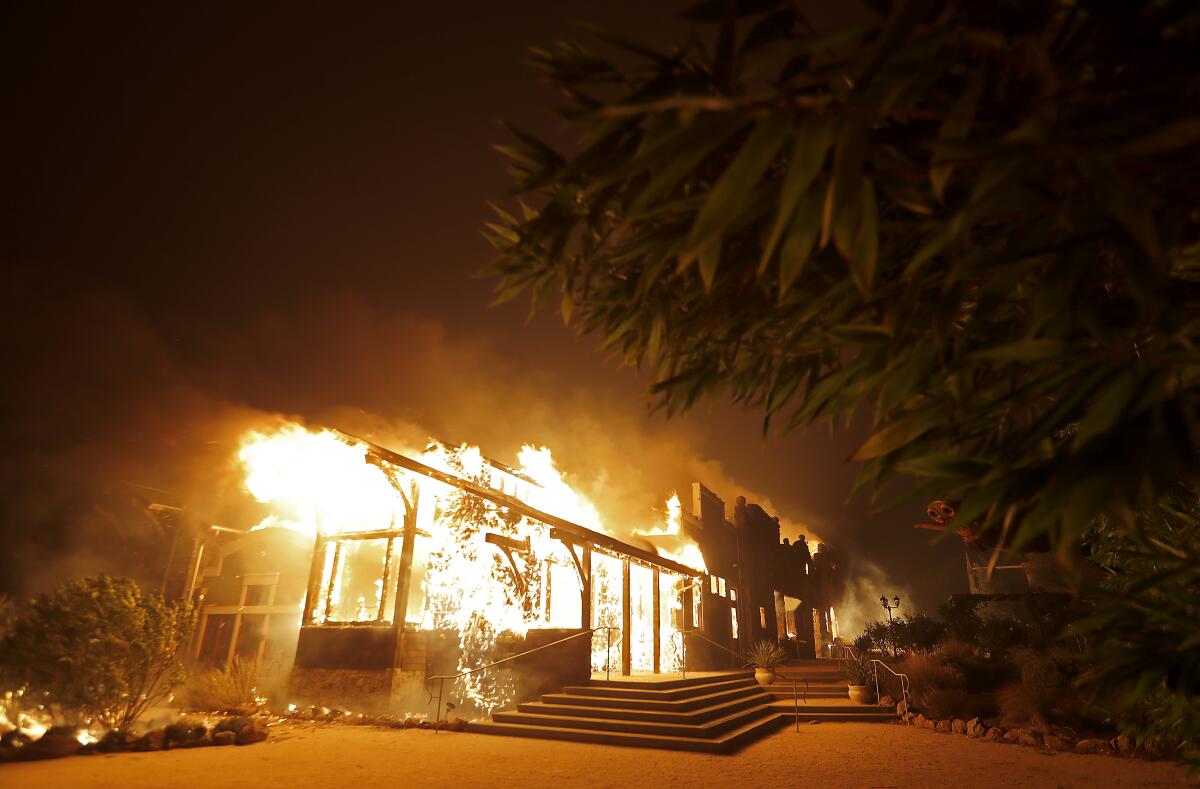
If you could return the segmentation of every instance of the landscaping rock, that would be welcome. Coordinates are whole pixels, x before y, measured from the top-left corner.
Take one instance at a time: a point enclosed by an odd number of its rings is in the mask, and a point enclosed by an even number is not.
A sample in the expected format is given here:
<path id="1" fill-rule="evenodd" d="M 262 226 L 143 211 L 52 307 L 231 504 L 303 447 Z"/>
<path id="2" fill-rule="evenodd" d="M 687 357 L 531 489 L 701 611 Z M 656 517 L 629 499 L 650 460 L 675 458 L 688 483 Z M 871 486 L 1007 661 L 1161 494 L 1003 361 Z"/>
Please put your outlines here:
<path id="1" fill-rule="evenodd" d="M 80 751 L 83 745 L 77 740 L 78 730 L 67 727 L 53 727 L 44 734 L 38 740 L 27 745 L 21 750 L 21 759 L 31 760 L 54 759 L 73 755 Z"/>
<path id="2" fill-rule="evenodd" d="M 217 746 L 226 745 L 234 745 L 237 735 L 235 732 L 227 730 L 215 732 L 212 736 L 211 740 L 212 744 Z"/>
<path id="3" fill-rule="evenodd" d="M 21 749 L 31 743 L 32 739 L 18 729 L 13 729 L 0 736 L 0 749 L 16 751 Z"/>
<path id="4" fill-rule="evenodd" d="M 235 744 L 240 745 L 247 745 L 261 742 L 267 739 L 268 735 L 267 730 L 256 721 L 253 721 L 243 726 L 236 735 Z"/>
<path id="5" fill-rule="evenodd" d="M 141 737 L 135 744 L 135 750 L 140 751 L 149 751 L 162 750 L 165 743 L 165 729 L 153 729 Z"/>
<path id="6" fill-rule="evenodd" d="M 966 722 L 966 734 L 972 737 L 983 737 L 986 732 L 986 728 L 977 716 Z"/>
<path id="7" fill-rule="evenodd" d="M 194 724 L 187 722 L 176 722 L 164 728 L 164 749 L 196 747 L 211 744 L 207 737 L 208 729 L 203 725 Z"/>
<path id="8" fill-rule="evenodd" d="M 986 730 L 983 738 L 989 741 L 996 742 L 1002 741 L 1004 734 L 1003 730 L 997 727 L 991 727 Z"/>
<path id="9" fill-rule="evenodd" d="M 1010 729 L 1003 734 L 1003 741 L 1012 744 L 1017 744 L 1019 741 L 1019 734 L 1020 730 L 1016 729 Z"/>
<path id="10" fill-rule="evenodd" d="M 935 725 L 935 730 L 942 733 L 950 733 L 952 730 L 952 725 L 950 721 L 946 720 L 938 720 Z"/>
<path id="11" fill-rule="evenodd" d="M 879 700 L 879 704 L 882 706 L 891 707 L 896 704 L 895 700 L 891 697 L 887 695 L 883 695 Z"/>
<path id="12" fill-rule="evenodd" d="M 1106 741 L 1098 739 L 1081 739 L 1075 745 L 1074 750 L 1079 753 L 1104 753 L 1109 750 L 1109 746 Z"/>
<path id="13" fill-rule="evenodd" d="M 913 721 L 914 725 L 924 728 L 927 721 L 926 717 L 922 713 L 918 713 L 914 715 Z"/>
<path id="14" fill-rule="evenodd" d="M 1017 741 L 1023 745 L 1039 747 L 1043 744 L 1040 734 L 1032 729 L 1024 728 L 1016 729 L 1017 735 Z"/>
<path id="15" fill-rule="evenodd" d="M 951 731 L 956 734 L 966 734 L 966 723 L 960 719 L 953 719 L 951 722 Z"/>
<path id="16" fill-rule="evenodd" d="M 1069 739 L 1060 736 L 1047 734 L 1043 738 L 1043 745 L 1048 749 L 1054 751 L 1068 751 L 1073 750 L 1073 744 Z"/>
<path id="17" fill-rule="evenodd" d="M 420 723 L 419 719 L 411 716 L 406 718 L 403 722 L 402 727 L 406 729 L 413 728 L 418 728 Z"/>
<path id="18" fill-rule="evenodd" d="M 901 716 L 909 714 L 908 706 L 905 701 L 901 701 L 896 704 L 896 713 Z"/>
<path id="19" fill-rule="evenodd" d="M 466 720 L 456 717 L 450 719 L 443 724 L 445 731 L 458 732 L 464 731 L 466 727 Z"/>
<path id="20" fill-rule="evenodd" d="M 1111 742 L 1111 748 L 1117 753 L 1123 756 L 1132 756 L 1134 752 L 1135 746 L 1133 739 L 1124 735 L 1114 738 Z"/>

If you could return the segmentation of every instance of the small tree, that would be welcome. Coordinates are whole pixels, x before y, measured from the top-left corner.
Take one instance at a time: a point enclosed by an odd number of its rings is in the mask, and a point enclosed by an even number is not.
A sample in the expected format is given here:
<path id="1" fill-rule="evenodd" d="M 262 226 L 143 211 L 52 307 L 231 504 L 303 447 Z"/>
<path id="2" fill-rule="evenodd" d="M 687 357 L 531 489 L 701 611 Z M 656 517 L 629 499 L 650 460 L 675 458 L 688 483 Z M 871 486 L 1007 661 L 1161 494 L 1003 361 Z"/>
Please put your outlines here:
<path id="1" fill-rule="evenodd" d="M 163 700 L 185 678 L 182 653 L 194 622 L 194 612 L 183 603 L 169 604 L 157 595 L 144 594 L 132 579 L 103 575 L 67 581 L 52 593 L 37 596 L 26 611 L 21 612 L 0 642 L 0 672 L 6 679 L 59 709 L 63 715 L 79 720 L 95 720 L 112 727 L 131 725 L 150 705 Z"/>
<path id="2" fill-rule="evenodd" d="M 908 614 L 896 623 L 896 636 L 898 645 L 903 651 L 929 653 L 933 651 L 946 634 L 947 625 L 925 614 Z"/>

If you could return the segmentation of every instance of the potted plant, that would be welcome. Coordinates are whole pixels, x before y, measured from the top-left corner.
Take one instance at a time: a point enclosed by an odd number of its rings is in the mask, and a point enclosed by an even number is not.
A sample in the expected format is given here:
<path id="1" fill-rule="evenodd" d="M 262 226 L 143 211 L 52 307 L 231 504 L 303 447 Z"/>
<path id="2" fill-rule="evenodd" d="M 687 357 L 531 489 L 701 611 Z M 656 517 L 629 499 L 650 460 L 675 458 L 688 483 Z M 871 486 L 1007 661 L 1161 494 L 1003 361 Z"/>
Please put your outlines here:
<path id="1" fill-rule="evenodd" d="M 869 704 L 874 702 L 872 689 L 868 686 L 875 676 L 869 655 L 865 652 L 855 651 L 850 651 L 843 661 L 844 672 L 848 683 L 848 696 L 855 704 Z"/>
<path id="2" fill-rule="evenodd" d="M 786 651 L 773 641 L 760 640 L 755 643 L 747 654 L 747 665 L 755 669 L 755 679 L 760 685 L 767 686 L 772 685 L 775 681 L 777 676 L 776 667 L 787 658 Z"/>

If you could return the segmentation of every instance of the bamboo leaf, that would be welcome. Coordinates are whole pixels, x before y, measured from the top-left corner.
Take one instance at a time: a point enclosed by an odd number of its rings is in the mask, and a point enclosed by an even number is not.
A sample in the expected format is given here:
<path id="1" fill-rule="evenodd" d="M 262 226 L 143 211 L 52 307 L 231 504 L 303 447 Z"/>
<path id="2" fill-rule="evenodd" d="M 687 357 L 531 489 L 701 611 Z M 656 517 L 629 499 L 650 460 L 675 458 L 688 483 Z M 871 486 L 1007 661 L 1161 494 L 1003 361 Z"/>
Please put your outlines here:
<path id="1" fill-rule="evenodd" d="M 859 226 L 852 261 L 852 272 L 859 290 L 865 295 L 870 293 L 874 285 L 878 256 L 879 242 L 878 209 L 876 194 L 871 180 L 864 177 L 860 193 L 862 204 L 861 210 L 858 214 Z"/>
<path id="2" fill-rule="evenodd" d="M 809 190 L 801 200 L 791 223 L 780 253 L 778 298 L 781 302 L 785 295 L 802 270 L 810 256 L 820 230 L 821 206 L 820 190 L 814 188 Z"/>
<path id="3" fill-rule="evenodd" d="M 780 195 L 778 212 L 769 237 L 765 245 L 758 269 L 760 274 L 765 270 L 795 213 L 800 201 L 820 171 L 832 141 L 833 123 L 828 117 L 817 115 L 809 115 L 798 125 L 788 167 Z"/>
<path id="4" fill-rule="evenodd" d="M 968 77 L 967 83 L 951 111 L 939 131 L 938 136 L 939 141 L 960 140 L 966 138 L 970 129 L 983 86 L 983 73 L 977 70 Z M 946 157 L 941 151 L 935 150 L 930 175 L 930 180 L 935 197 L 941 202 L 947 184 L 954 168 L 954 163 L 945 161 Z"/>
<path id="5" fill-rule="evenodd" d="M 912 442 L 926 433 L 943 420 L 943 416 L 932 409 L 927 409 L 914 412 L 896 421 L 890 423 L 865 441 L 852 456 L 853 460 L 859 461 L 884 456 Z"/>
<path id="6" fill-rule="evenodd" d="M 688 239 L 688 251 L 694 254 L 702 246 L 719 237 L 740 206 L 745 203 L 780 148 L 791 125 L 791 118 L 785 114 L 777 113 L 759 122 L 714 186 L 697 216 Z"/>
<path id="7" fill-rule="evenodd" d="M 833 175 L 827 190 L 822 219 L 820 245 L 823 249 L 830 240 L 834 222 L 843 209 L 852 199 L 858 188 L 861 172 L 865 157 L 867 137 L 867 125 L 865 119 L 852 117 L 847 120 L 840 134 L 833 164 Z"/>

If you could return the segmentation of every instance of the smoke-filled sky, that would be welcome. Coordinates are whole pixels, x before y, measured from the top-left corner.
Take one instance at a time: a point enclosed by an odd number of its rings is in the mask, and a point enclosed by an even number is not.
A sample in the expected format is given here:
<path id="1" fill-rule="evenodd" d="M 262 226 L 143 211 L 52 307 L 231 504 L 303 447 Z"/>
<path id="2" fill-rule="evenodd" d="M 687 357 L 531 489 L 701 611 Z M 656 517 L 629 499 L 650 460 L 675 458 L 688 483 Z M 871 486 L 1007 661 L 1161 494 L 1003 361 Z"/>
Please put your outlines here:
<path id="1" fill-rule="evenodd" d="M 284 417 L 385 438 L 428 434 L 478 444 L 488 455 L 510 462 L 522 443 L 548 444 L 569 476 L 615 521 L 648 519 L 665 498 L 698 478 L 729 502 L 743 494 L 781 516 L 788 533 L 809 533 L 844 549 L 861 580 L 851 601 L 874 619 L 879 594 L 902 594 L 915 609 L 931 610 L 951 592 L 965 590 L 960 546 L 911 529 L 924 512 L 921 503 L 883 514 L 846 499 L 856 470 L 844 460 L 865 436 L 865 426 L 831 436 L 824 430 L 762 439 L 758 416 L 715 401 L 671 422 L 646 412 L 645 379 L 566 330 L 552 314 L 527 321 L 523 304 L 490 309 L 491 283 L 474 275 L 492 255 L 478 230 L 510 183 L 491 144 L 506 141 L 500 118 L 562 140 L 569 132 L 550 110 L 557 101 L 524 62 L 526 48 L 577 35 L 570 22 L 584 18 L 662 45 L 688 36 L 673 3 L 523 0 L 480 4 L 332 3 L 32 3 L 6 5 L 1 28 L 7 147 L 4 187 L 2 346 L 5 360 L 0 445 L 0 591 L 21 593 L 43 588 L 70 573 L 104 570 L 128 515 L 110 504 L 138 485 L 160 488 L 213 522 L 239 518 L 220 498 L 237 480 L 231 461 L 241 431 Z M 839 21 L 830 12 L 813 3 L 817 26 Z"/>

